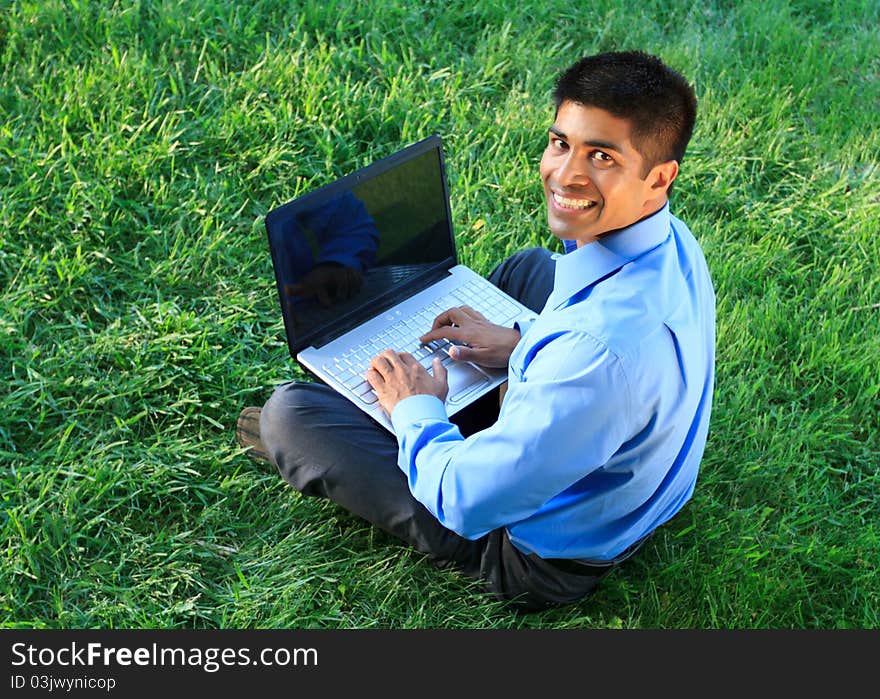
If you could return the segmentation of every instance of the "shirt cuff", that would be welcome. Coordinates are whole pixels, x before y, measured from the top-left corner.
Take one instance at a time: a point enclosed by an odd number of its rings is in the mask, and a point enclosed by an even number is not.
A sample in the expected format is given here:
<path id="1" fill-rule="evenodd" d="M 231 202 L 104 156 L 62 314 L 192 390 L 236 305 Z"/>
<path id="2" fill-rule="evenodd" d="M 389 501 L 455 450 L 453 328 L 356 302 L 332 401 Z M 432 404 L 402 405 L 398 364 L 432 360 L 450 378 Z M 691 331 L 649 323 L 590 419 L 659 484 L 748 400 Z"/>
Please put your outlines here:
<path id="1" fill-rule="evenodd" d="M 533 315 L 531 316 L 517 320 L 514 325 L 514 328 L 520 332 L 520 336 L 523 337 L 537 319 L 537 315 Z"/>
<path id="2" fill-rule="evenodd" d="M 428 394 L 419 394 L 410 396 L 398 402 L 393 409 L 390 417 L 393 429 L 396 435 L 402 435 L 407 427 L 423 421 L 434 421 L 449 422 L 444 403 L 436 396 Z"/>

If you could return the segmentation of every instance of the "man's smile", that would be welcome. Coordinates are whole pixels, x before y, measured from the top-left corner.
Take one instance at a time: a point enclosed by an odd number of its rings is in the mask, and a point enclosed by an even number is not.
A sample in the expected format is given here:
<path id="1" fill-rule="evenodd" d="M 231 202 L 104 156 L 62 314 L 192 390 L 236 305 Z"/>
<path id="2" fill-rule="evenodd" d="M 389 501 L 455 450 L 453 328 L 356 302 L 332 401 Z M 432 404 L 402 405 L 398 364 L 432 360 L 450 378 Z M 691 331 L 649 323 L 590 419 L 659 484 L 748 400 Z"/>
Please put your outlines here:
<path id="1" fill-rule="evenodd" d="M 552 197 L 555 204 L 560 208 L 574 210 L 586 210 L 595 206 L 597 202 L 590 200 L 581 198 L 567 197 L 564 196 L 555 191 L 552 191 Z"/>

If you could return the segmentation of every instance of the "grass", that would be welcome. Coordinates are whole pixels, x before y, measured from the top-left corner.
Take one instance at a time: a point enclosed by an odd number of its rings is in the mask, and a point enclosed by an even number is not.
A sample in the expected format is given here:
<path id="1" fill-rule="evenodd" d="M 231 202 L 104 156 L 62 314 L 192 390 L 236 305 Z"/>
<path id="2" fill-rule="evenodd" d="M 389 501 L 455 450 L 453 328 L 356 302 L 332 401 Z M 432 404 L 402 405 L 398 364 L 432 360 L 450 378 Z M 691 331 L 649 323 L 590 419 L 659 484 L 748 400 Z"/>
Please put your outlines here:
<path id="1" fill-rule="evenodd" d="M 280 1 L 0 2 L 0 376 L 5 377 L 0 432 L 0 627 L 57 628 L 878 628 L 880 624 L 880 134 L 880 6 L 873 0 L 622 3 L 462 2 L 284 2 Z M 301 374 L 286 352 L 263 224 L 266 212 L 296 195 L 436 131 L 445 138 L 455 223 L 462 260 L 484 274 L 506 255 L 527 245 L 555 245 L 546 230 L 536 167 L 552 112 L 549 96 L 555 74 L 585 52 L 638 47 L 659 55 L 693 79 L 700 102 L 699 122 L 671 203 L 703 244 L 719 298 L 717 387 L 708 447 L 694 499 L 630 562 L 607 579 L 597 596 L 573 607 L 531 615 L 512 614 L 454 572 L 434 570 L 423 558 L 330 504 L 302 498 L 239 452 L 232 433 L 241 406 L 263 402 L 276 384 Z"/>

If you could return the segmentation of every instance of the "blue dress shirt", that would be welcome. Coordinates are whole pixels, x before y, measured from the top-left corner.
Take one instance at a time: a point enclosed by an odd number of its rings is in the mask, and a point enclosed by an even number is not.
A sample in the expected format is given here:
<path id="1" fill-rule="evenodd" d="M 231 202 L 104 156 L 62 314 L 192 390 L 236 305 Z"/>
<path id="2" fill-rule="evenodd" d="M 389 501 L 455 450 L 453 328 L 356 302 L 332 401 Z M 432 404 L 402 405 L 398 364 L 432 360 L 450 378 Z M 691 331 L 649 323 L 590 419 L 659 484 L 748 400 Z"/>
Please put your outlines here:
<path id="1" fill-rule="evenodd" d="M 395 405 L 391 418 L 399 444 L 399 465 L 407 477 L 412 494 L 448 528 L 471 540 L 504 526 L 515 547 L 545 558 L 571 558 L 608 562 L 676 514 L 692 496 L 707 438 L 714 380 L 715 296 L 703 252 L 687 227 L 669 213 L 668 203 L 659 212 L 556 259 L 554 288 L 541 314 L 519 325 L 522 336 L 509 361 L 508 390 L 495 425 L 464 439 L 436 396 L 410 396 Z"/>

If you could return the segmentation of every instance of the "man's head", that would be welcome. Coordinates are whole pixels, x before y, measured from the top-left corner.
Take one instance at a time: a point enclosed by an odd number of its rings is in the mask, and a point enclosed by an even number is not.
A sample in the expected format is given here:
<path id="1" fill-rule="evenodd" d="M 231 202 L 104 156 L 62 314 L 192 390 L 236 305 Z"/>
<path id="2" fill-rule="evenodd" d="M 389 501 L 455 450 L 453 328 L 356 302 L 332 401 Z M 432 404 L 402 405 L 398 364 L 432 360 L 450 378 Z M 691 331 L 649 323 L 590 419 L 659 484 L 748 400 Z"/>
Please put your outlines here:
<path id="1" fill-rule="evenodd" d="M 662 63 L 660 59 L 640 51 L 604 53 L 583 58 L 561 74 L 553 94 L 557 110 L 566 101 L 599 108 L 628 121 L 631 126 L 631 141 L 642 156 L 648 169 L 662 162 L 670 160 L 681 162 L 694 128 L 697 106 L 694 91 L 681 74 Z"/>
<path id="2" fill-rule="evenodd" d="M 541 163 L 541 173 L 547 200 L 549 226 L 555 235 L 585 244 L 602 234 L 627 226 L 660 209 L 665 203 L 694 126 L 696 110 L 696 100 L 692 89 L 681 75 L 667 67 L 657 58 L 638 52 L 603 53 L 582 59 L 562 74 L 555 89 L 556 116 Z"/>

